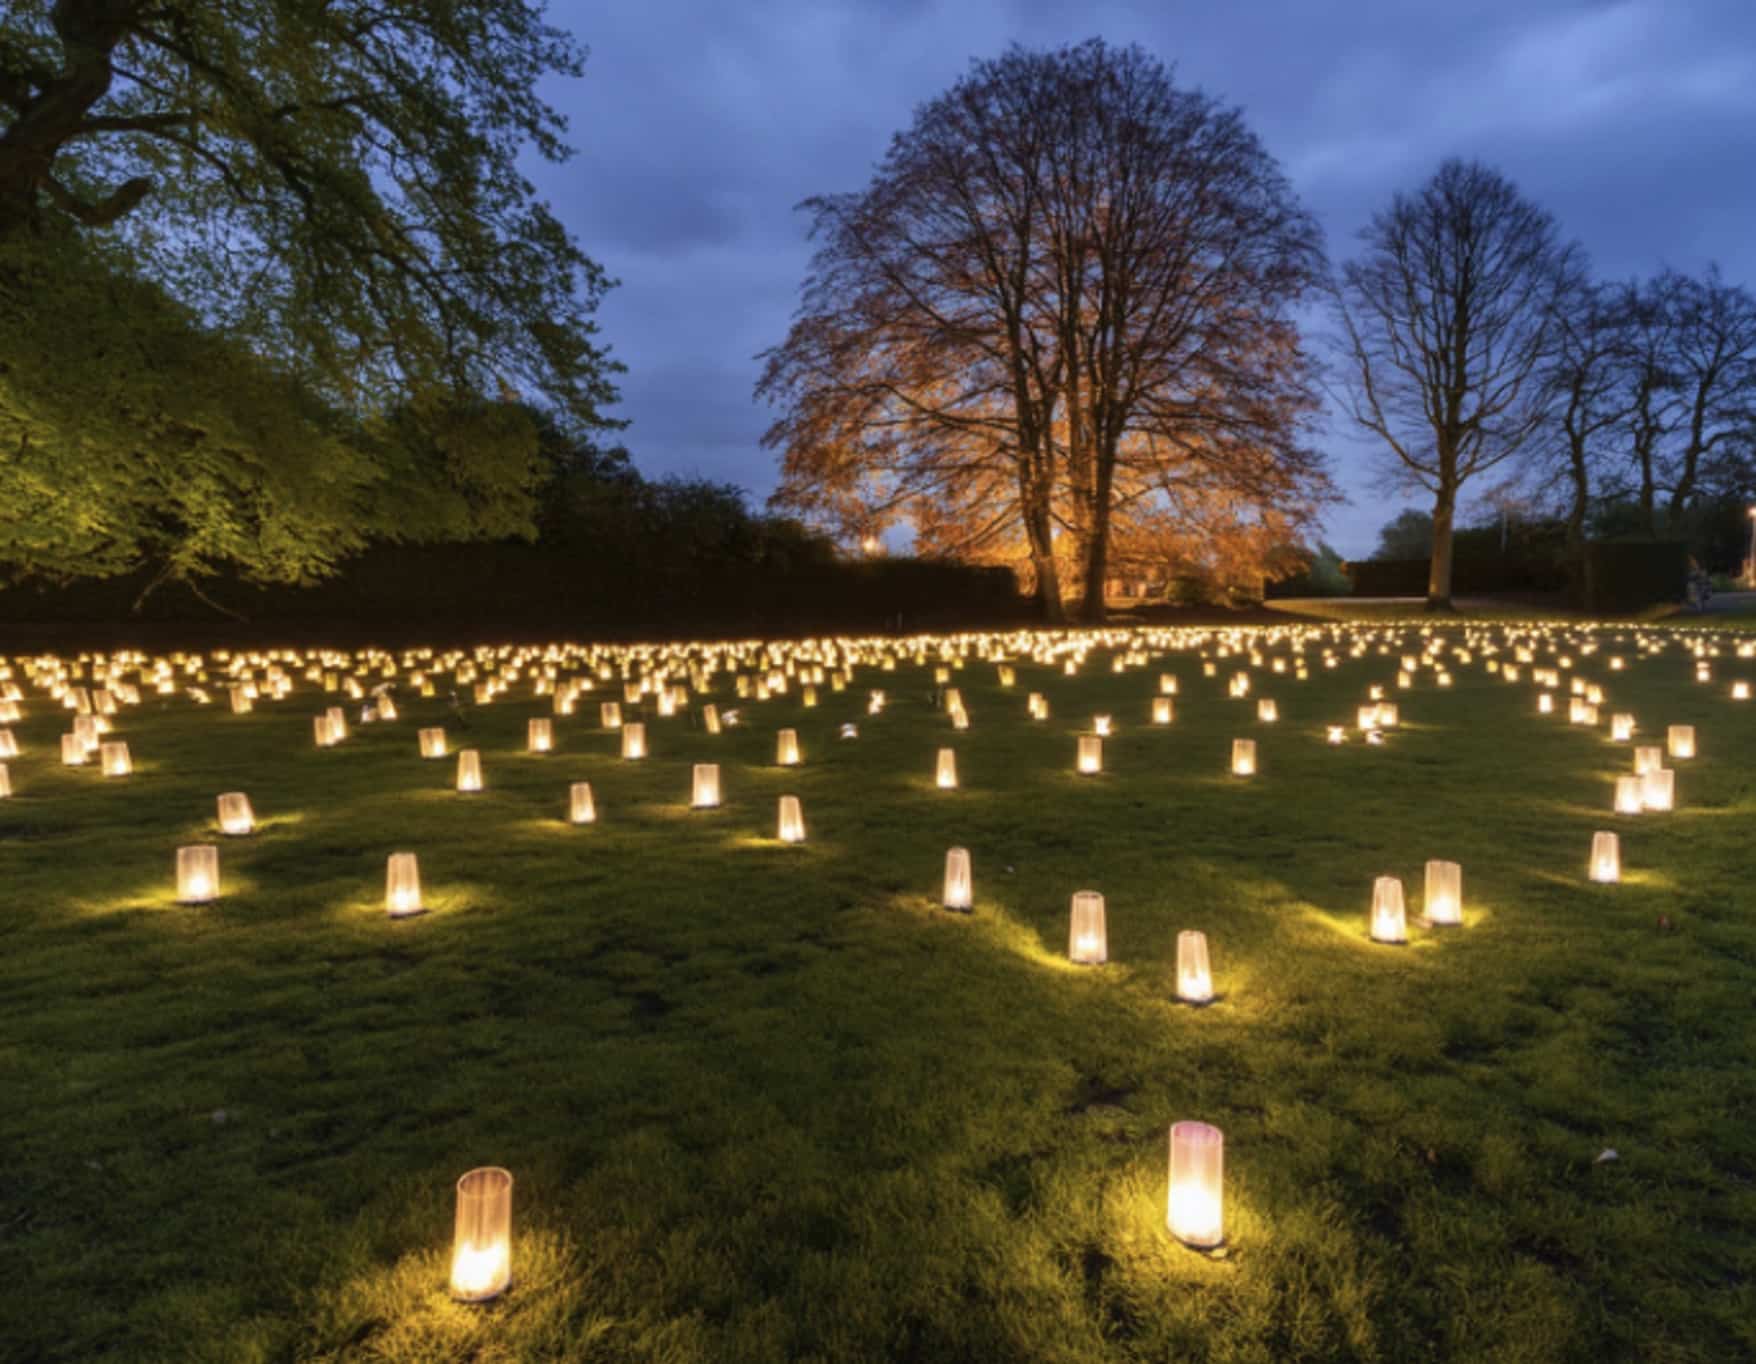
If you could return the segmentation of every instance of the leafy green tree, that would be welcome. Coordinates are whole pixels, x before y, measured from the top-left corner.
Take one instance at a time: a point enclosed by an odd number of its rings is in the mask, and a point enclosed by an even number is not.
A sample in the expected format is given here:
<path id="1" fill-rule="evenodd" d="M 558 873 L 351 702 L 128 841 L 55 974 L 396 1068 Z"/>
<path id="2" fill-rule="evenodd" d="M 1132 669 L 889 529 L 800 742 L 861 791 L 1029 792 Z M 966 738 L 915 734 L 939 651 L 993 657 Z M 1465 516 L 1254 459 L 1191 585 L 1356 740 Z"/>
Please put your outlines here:
<path id="1" fill-rule="evenodd" d="M 577 440 L 608 427 L 616 365 L 597 341 L 592 314 L 610 280 L 573 243 L 517 168 L 525 148 L 554 161 L 566 156 L 564 120 L 536 94 L 542 78 L 581 73 L 583 52 L 526 0 L 12 0 L 0 21 L 0 554 L 31 572 L 118 573 L 149 560 L 171 576 L 194 576 L 227 562 L 253 578 L 298 581 L 320 573 L 367 539 L 532 533 L 544 467 L 528 410 L 483 399 L 529 393 Z"/>
<path id="2" fill-rule="evenodd" d="M 1410 508 L 1401 512 L 1380 528 L 1376 557 L 1382 559 L 1420 559 L 1429 557 L 1433 548 L 1434 522 L 1431 514 Z"/>

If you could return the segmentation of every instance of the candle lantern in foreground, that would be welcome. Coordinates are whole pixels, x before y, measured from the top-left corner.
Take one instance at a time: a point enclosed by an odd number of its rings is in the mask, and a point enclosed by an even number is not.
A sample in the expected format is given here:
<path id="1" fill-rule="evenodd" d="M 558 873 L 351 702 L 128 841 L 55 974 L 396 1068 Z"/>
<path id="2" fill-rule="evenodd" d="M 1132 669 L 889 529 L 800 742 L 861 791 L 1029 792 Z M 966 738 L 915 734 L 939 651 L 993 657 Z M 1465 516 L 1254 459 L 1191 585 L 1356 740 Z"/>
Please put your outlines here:
<path id="1" fill-rule="evenodd" d="M 720 803 L 720 771 L 718 763 L 699 763 L 692 766 L 692 808 L 701 809 L 717 807 Z"/>
<path id="2" fill-rule="evenodd" d="M 621 756 L 626 760 L 639 760 L 647 757 L 645 726 L 643 722 L 628 722 L 621 726 Z"/>
<path id="3" fill-rule="evenodd" d="M 1257 710 L 1259 722 L 1268 723 L 1278 722 L 1278 709 L 1276 701 L 1270 698 L 1259 698 Z"/>
<path id="4" fill-rule="evenodd" d="M 1253 776 L 1256 771 L 1256 745 L 1254 740 L 1244 739 L 1235 739 L 1232 744 L 1231 771 L 1234 776 Z"/>
<path id="5" fill-rule="evenodd" d="M 1663 751 L 1656 745 L 1641 745 L 1633 748 L 1633 773 L 1638 777 L 1663 765 Z"/>
<path id="6" fill-rule="evenodd" d="M 427 727 L 419 729 L 418 734 L 420 754 L 423 759 L 443 759 L 447 752 L 445 730 L 441 727 Z"/>
<path id="7" fill-rule="evenodd" d="M 9 769 L 5 763 L 0 763 L 0 799 L 10 798 L 12 794 L 10 780 Z"/>
<path id="8" fill-rule="evenodd" d="M 1104 897 L 1098 892 L 1082 891 L 1073 894 L 1070 916 L 1069 958 L 1075 964 L 1104 964 L 1107 960 L 1107 940 Z"/>
<path id="9" fill-rule="evenodd" d="M 553 748 L 553 721 L 547 717 L 534 717 L 527 721 L 527 748 L 530 753 L 539 754 L 551 752 Z"/>
<path id="10" fill-rule="evenodd" d="M 1637 815 L 1643 810 L 1643 776 L 1621 775 L 1616 778 L 1614 804 L 1614 813 L 1621 815 Z"/>
<path id="11" fill-rule="evenodd" d="M 1088 775 L 1102 771 L 1102 738 L 1095 734 L 1078 736 L 1077 743 L 1076 769 L 1078 773 Z"/>
<path id="12" fill-rule="evenodd" d="M 410 851 L 390 854 L 387 865 L 386 910 L 390 917 L 402 917 L 422 913 L 423 909 L 417 856 Z"/>
<path id="13" fill-rule="evenodd" d="M 1671 758 L 1679 760 L 1692 759 L 1696 754 L 1696 737 L 1694 725 L 1670 725 L 1667 732 L 1668 751 Z"/>
<path id="14" fill-rule="evenodd" d="M 575 782 L 569 786 L 569 822 L 576 825 L 588 824 L 595 821 L 595 808 L 592 790 L 590 782 Z"/>
<path id="15" fill-rule="evenodd" d="M 1616 742 L 1626 742 L 1631 739 L 1634 731 L 1635 717 L 1628 713 L 1618 713 L 1611 716 L 1611 741 Z"/>
<path id="16" fill-rule="evenodd" d="M 620 702 L 600 702 L 600 726 L 606 729 L 618 729 L 622 726 L 621 709 Z"/>
<path id="17" fill-rule="evenodd" d="M 787 843 L 801 843 L 805 840 L 806 834 L 799 797 L 792 795 L 784 795 L 779 798 L 777 836 L 780 841 Z"/>
<path id="18" fill-rule="evenodd" d="M 469 1172 L 459 1179 L 456 1188 L 456 1219 L 450 1283 L 451 1296 L 462 1301 L 477 1302 L 494 1298 L 504 1291 L 511 1283 L 510 1229 L 513 1176 L 505 1169 L 486 1166 Z"/>
<path id="19" fill-rule="evenodd" d="M 247 836 L 254 832 L 253 810 L 246 794 L 242 793 L 225 793 L 217 797 L 217 813 L 221 832 L 228 836 Z"/>
<path id="20" fill-rule="evenodd" d="M 1206 1004 L 1213 999 L 1213 991 L 1207 942 L 1203 931 L 1179 931 L 1177 943 L 1177 996 L 1180 1001 L 1192 1004 Z"/>
<path id="21" fill-rule="evenodd" d="M 940 748 L 937 753 L 936 770 L 936 784 L 939 789 L 945 790 L 958 788 L 958 779 L 955 749 L 947 748 Z"/>
<path id="22" fill-rule="evenodd" d="M 1159 696 L 1152 699 L 1151 716 L 1154 725 L 1170 725 L 1173 720 L 1173 702 L 1169 696 Z"/>
<path id="23" fill-rule="evenodd" d="M 128 776 L 133 772 L 130 752 L 127 743 L 123 741 L 107 741 L 100 745 L 100 759 L 102 774 L 107 777 Z"/>
<path id="24" fill-rule="evenodd" d="M 797 765 L 801 762 L 799 745 L 796 730 L 784 727 L 777 732 L 776 753 L 776 764 L 784 766 Z"/>
<path id="25" fill-rule="evenodd" d="M 1425 865 L 1425 881 L 1423 901 L 1423 914 L 1425 922 L 1431 926 L 1457 926 L 1461 924 L 1461 866 L 1456 862 L 1441 860 L 1429 860 Z"/>
<path id="26" fill-rule="evenodd" d="M 87 747 L 79 734 L 69 732 L 61 735 L 61 753 L 63 765 L 76 766 L 85 765 L 88 759 Z"/>
<path id="27" fill-rule="evenodd" d="M 459 750 L 456 773 L 456 790 L 462 793 L 480 793 L 484 788 L 481 761 L 479 751 L 474 749 Z"/>
<path id="28" fill-rule="evenodd" d="M 1406 917 L 1402 884 L 1399 878 L 1385 876 L 1376 878 L 1374 885 L 1370 935 L 1373 941 L 1389 944 L 1401 944 L 1407 942 Z"/>
<path id="29" fill-rule="evenodd" d="M 967 911 L 973 907 L 973 885 L 971 861 L 968 850 L 960 847 L 952 847 L 946 854 L 942 903 L 948 909 Z"/>
<path id="30" fill-rule="evenodd" d="M 19 756 L 19 749 L 16 738 L 10 728 L 0 728 L 0 759 L 11 759 Z"/>
<path id="31" fill-rule="evenodd" d="M 1169 1179 L 1167 1226 L 1172 1235 L 1185 1244 L 1202 1250 L 1223 1244 L 1223 1135 L 1220 1129 L 1207 1123 L 1183 1121 L 1170 1128 Z"/>
<path id="32" fill-rule="evenodd" d="M 211 902 L 219 897 L 219 863 L 217 845 L 180 846 L 176 852 L 177 901 L 186 904 L 197 904 Z"/>
<path id="33" fill-rule="evenodd" d="M 1619 838 L 1615 832 L 1600 831 L 1593 834 L 1589 870 L 1589 876 L 1592 881 L 1602 883 L 1618 883 L 1620 875 Z"/>
<path id="34" fill-rule="evenodd" d="M 1673 808 L 1674 796 L 1674 770 L 1658 767 L 1650 770 L 1641 777 L 1641 802 L 1644 809 L 1651 811 L 1669 811 Z"/>

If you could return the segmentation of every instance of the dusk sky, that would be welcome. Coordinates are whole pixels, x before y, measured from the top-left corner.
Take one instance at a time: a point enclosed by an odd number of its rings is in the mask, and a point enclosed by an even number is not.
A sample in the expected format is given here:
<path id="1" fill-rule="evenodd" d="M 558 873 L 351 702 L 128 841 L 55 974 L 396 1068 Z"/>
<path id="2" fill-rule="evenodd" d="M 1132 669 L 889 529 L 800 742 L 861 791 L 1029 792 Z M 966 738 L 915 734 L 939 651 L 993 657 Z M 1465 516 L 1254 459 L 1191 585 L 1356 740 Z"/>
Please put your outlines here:
<path id="1" fill-rule="evenodd" d="M 1691 272 L 1717 260 L 1730 280 L 1756 284 L 1756 4 L 1749 0 L 1470 0 L 1444 6 L 1412 0 L 1235 0 L 1231 5 L 899 0 L 829 3 L 788 0 L 667 0 L 606 5 L 554 0 L 549 16 L 590 46 L 585 80 L 547 86 L 548 98 L 569 115 L 578 156 L 564 166 L 533 168 L 540 187 L 585 249 L 622 282 L 599 313 L 605 339 L 628 368 L 618 414 L 633 422 L 624 437 L 642 473 L 698 475 L 743 486 L 758 502 L 773 489 L 776 460 L 758 442 L 772 414 L 751 399 L 759 351 L 783 339 L 810 254 L 798 201 L 810 194 L 858 189 L 917 104 L 950 86 L 972 58 L 997 55 L 1013 42 L 1047 48 L 1097 35 L 1116 45 L 1134 41 L 1175 67 L 1176 79 L 1239 106 L 1324 227 L 1332 260 L 1347 258 L 1360 225 L 1397 190 L 1417 187 L 1447 154 L 1481 159 L 1502 170 L 1585 245 L 1601 277 L 1647 274 L 1666 264 Z M 1406 500 L 1390 489 L 1376 452 L 1335 419 L 1323 443 L 1350 503 L 1327 516 L 1330 538 L 1345 556 L 1370 552 L 1379 526 Z"/>

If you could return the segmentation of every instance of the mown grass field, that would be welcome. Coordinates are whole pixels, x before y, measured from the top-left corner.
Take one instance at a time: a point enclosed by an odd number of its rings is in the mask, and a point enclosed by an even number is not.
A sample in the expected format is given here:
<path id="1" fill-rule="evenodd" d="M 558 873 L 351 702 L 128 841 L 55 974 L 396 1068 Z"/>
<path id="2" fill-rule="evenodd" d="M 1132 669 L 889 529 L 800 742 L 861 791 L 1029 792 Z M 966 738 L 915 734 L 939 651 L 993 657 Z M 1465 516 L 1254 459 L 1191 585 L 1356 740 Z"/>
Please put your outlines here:
<path id="1" fill-rule="evenodd" d="M 846 691 L 741 704 L 743 724 L 712 737 L 689 718 L 648 719 L 651 758 L 624 763 L 588 692 L 546 757 L 523 753 L 526 719 L 550 711 L 525 680 L 482 709 L 399 693 L 402 716 L 319 751 L 309 717 L 332 699 L 310 684 L 243 717 L 150 692 L 117 719 L 138 771 L 124 780 L 58 766 L 67 713 L 28 689 L 0 825 L 1 1359 L 22 1360 L 1170 1361 L 1736 1361 L 1756 1354 L 1756 705 L 1731 701 L 1740 636 L 1646 630 L 1664 649 L 1642 658 L 1631 626 L 1540 644 L 1608 692 L 1596 730 L 1538 714 L 1528 666 L 1515 684 L 1451 658 L 1454 686 L 1393 689 L 1399 654 L 1421 649 L 1420 626 L 1393 626 L 1355 659 L 1351 626 L 1307 633 L 1308 681 L 1270 671 L 1299 635 L 1264 633 L 1248 701 L 1201 673 L 1216 637 L 1135 639 L 1151 661 L 1117 674 L 1101 645 L 1075 678 L 1022 657 L 1012 690 L 974 656 L 954 674 L 973 721 L 959 734 L 935 706 L 930 665 L 860 670 Z M 446 1296 L 455 1177 L 484 1163 L 514 1171 L 514 1287 L 494 1304 L 464 1307 Z M 1192 1117 L 1226 1132 L 1227 1251 L 1196 1254 L 1166 1235 L 1167 1127 Z M 1613 817 L 1610 788 L 1631 754 L 1606 736 L 1609 712 L 1627 709 L 1654 743 L 1671 722 L 1697 725 L 1701 755 L 1678 767 L 1676 812 Z M 1467 925 L 1393 948 L 1367 941 L 1372 878 L 1401 875 L 1415 913 L 1426 858 L 1462 863 Z M 1110 965 L 1066 963 L 1068 898 L 1088 887 L 1107 896 Z M 1220 1001 L 1197 1011 L 1172 1000 L 1177 932 L 1208 933 Z M 173 903 L 173 849 L 219 842 L 225 898 L 204 908 Z M 386 856 L 417 851 L 431 913 L 393 922 L 382 911 Z M 420 724 L 484 752 L 487 792 L 455 794 L 452 764 L 417 757 Z M 1380 683 L 1403 720 L 1382 746 L 1325 743 Z M 975 913 L 936 906 L 945 849 L 972 850 Z M 1621 831 L 1624 883 L 1593 886 L 1584 874 L 1593 830 Z M 247 791 L 261 826 L 249 840 L 216 836 L 214 796 Z M 1113 713 L 1103 775 L 1074 775 L 1075 735 Z M 687 809 L 693 762 L 722 764 L 723 808 Z M 778 794 L 802 797 L 809 842 L 774 841 Z M 592 782 L 600 822 L 564 824 L 567 783 Z M 1161 670 L 1181 680 L 1173 726 L 1146 723 Z M 1227 775 L 1231 739 L 1259 740 L 1259 776 Z M 779 726 L 799 729 L 805 765 L 772 765 Z M 938 747 L 957 749 L 962 789 L 934 789 Z M 1714 639 L 1713 681 L 1695 683 L 1690 645 Z M 1051 719 L 1026 720 L 1029 691 L 1048 694 Z M 1278 700 L 1279 724 L 1255 721 L 1259 696 Z"/>

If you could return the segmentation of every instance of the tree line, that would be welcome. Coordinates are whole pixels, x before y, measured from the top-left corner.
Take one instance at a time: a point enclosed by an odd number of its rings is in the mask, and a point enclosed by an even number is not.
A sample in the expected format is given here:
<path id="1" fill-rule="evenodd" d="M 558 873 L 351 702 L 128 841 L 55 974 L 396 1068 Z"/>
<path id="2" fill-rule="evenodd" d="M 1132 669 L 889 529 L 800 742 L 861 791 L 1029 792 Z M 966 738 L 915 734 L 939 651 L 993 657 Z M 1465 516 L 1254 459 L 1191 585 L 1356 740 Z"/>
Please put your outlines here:
<path id="1" fill-rule="evenodd" d="M 1450 603 L 1456 514 L 1466 486 L 1499 469 L 1498 500 L 1521 484 L 1562 520 L 1565 561 L 1578 574 L 1592 522 L 1603 533 L 1685 536 L 1707 507 L 1756 496 L 1756 298 L 1711 267 L 1697 276 L 1666 268 L 1648 279 L 1619 282 L 1594 280 L 1582 248 L 1564 238 L 1552 217 L 1494 169 L 1452 159 L 1416 193 L 1400 195 L 1361 232 L 1361 253 L 1337 272 L 1330 290 L 1338 323 L 1342 406 L 1357 426 L 1381 439 L 1407 477 L 1431 494 L 1428 602 L 1441 609 Z"/>
<path id="2" fill-rule="evenodd" d="M 1316 227 L 1239 111 L 1182 87 L 1155 57 L 1095 40 L 1045 53 L 1013 47 L 919 108 L 862 190 L 806 200 L 817 248 L 788 337 L 770 352 L 757 392 L 780 410 L 766 438 L 783 462 L 776 503 L 851 538 L 906 520 L 927 552 L 1013 563 L 1024 569 L 1051 621 L 1071 593 L 1082 619 L 1100 620 L 1111 575 L 1281 577 L 1313 558 L 1298 546 L 1334 492 L 1316 442 L 1322 394 L 1385 452 L 1396 479 L 1431 495 L 1430 607 L 1450 608 L 1454 533 L 1465 493 L 1523 480 L 1565 515 L 1568 560 L 1581 561 L 1591 507 L 1633 497 L 1642 533 L 1659 536 L 1705 498 L 1751 492 L 1756 304 L 1715 270 L 1619 284 L 1593 281 L 1583 250 L 1498 170 L 1455 158 L 1371 218 L 1352 257 L 1331 270 Z M 1320 348 L 1299 333 L 1298 311 L 1320 301 L 1334 326 Z"/>

